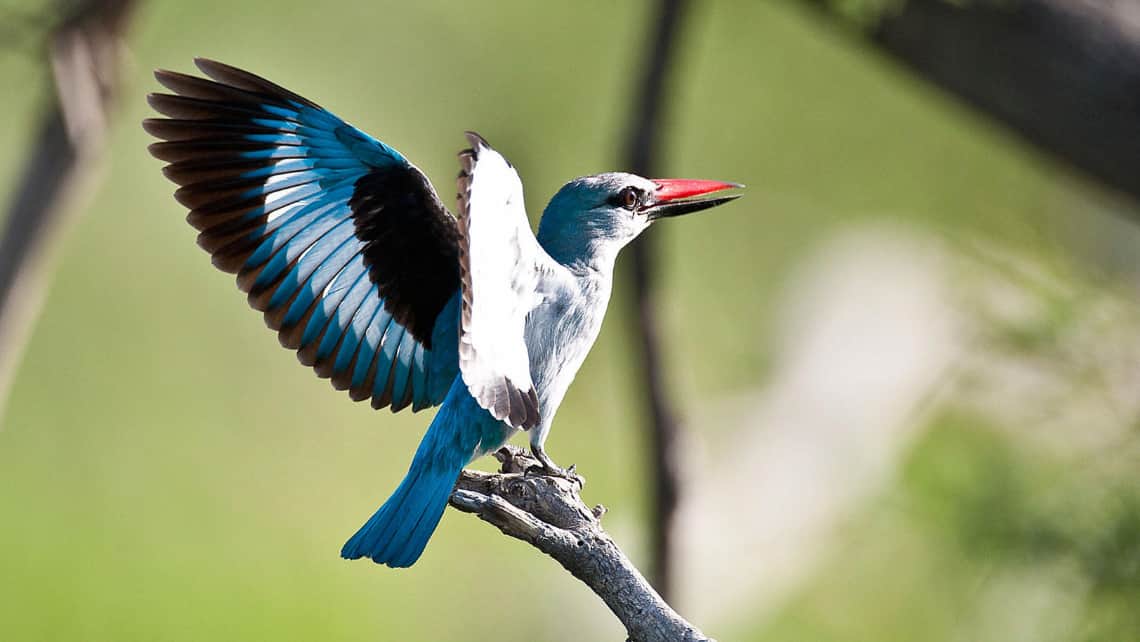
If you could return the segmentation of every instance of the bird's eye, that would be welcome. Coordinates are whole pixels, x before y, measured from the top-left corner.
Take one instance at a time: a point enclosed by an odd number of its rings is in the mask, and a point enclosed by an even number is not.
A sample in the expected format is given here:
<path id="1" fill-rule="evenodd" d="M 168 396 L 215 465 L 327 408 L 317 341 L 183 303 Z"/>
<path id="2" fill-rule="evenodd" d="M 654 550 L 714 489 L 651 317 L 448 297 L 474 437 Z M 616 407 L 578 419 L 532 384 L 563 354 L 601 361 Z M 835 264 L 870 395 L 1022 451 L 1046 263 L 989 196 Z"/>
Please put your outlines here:
<path id="1" fill-rule="evenodd" d="M 625 209 L 634 210 L 639 204 L 641 199 L 636 189 L 632 187 L 625 187 L 619 194 L 619 202 Z"/>

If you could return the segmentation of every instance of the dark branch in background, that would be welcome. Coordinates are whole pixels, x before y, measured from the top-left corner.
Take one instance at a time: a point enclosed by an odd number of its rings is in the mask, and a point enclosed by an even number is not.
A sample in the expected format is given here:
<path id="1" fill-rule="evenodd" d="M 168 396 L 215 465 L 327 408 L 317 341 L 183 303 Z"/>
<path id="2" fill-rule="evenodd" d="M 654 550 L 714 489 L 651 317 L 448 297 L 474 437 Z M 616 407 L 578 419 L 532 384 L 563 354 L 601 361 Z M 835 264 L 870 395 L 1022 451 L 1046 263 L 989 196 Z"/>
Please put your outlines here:
<path id="1" fill-rule="evenodd" d="M 21 176 L 9 204 L 0 241 L 0 407 L 4 401 L 41 302 L 51 241 L 63 224 L 69 198 L 73 197 L 100 153 L 107 126 L 106 110 L 116 91 L 122 34 L 135 3 L 131 0 L 94 0 L 63 3 L 64 17 L 53 24 L 48 35 L 45 64 L 51 71 L 55 93 L 48 98 Z M 30 20 L 26 23 L 34 26 L 41 21 Z"/>
<path id="2" fill-rule="evenodd" d="M 520 450 L 507 447 L 495 454 L 504 465 L 497 475 L 464 470 L 450 503 L 461 511 L 472 513 L 499 528 L 503 533 L 528 542 L 551 557 L 594 591 L 623 623 L 632 642 L 682 642 L 710 640 L 666 604 L 672 582 L 671 572 L 672 530 L 678 499 L 677 441 L 678 426 L 666 392 L 652 289 L 655 257 L 652 235 L 644 235 L 634 243 L 632 250 L 635 320 L 633 328 L 644 377 L 649 418 L 650 471 L 653 477 L 652 496 L 651 585 L 601 527 L 602 506 L 590 510 L 579 498 L 577 485 L 565 479 L 524 474 L 527 469 L 540 465 Z M 632 109 L 625 163 L 628 170 L 647 177 L 656 174 L 657 145 L 665 100 L 666 77 L 685 3 L 681 0 L 659 0 L 654 30 L 650 35 L 643 65 L 644 75 Z"/>
<path id="3" fill-rule="evenodd" d="M 1108 186 L 1140 200 L 1140 2 L 1097 0 L 978 0 L 954 3 L 944 0 L 904 0 L 896 10 L 886 9 L 876 18 L 862 22 L 859 31 L 866 41 L 933 83 L 1008 126 L 1031 143 L 1055 155 Z M 801 0 L 830 18 L 840 15 L 833 0 Z"/>
<path id="4" fill-rule="evenodd" d="M 710 640 L 669 607 L 602 528 L 600 519 L 606 510 L 600 506 L 590 509 L 580 500 L 579 485 L 564 478 L 526 474 L 527 469 L 542 467 L 540 463 L 521 449 L 508 446 L 494 454 L 502 464 L 501 473 L 493 474 L 475 471 L 464 471 L 450 499 L 451 505 L 458 510 L 474 514 L 495 526 L 506 535 L 525 541 L 553 558 L 600 597 L 624 625 L 631 642 L 696 642 Z"/>
<path id="5" fill-rule="evenodd" d="M 656 257 L 654 236 L 650 234 L 638 238 L 632 245 L 632 271 L 635 312 L 632 332 L 646 386 L 646 402 L 649 419 L 649 471 L 653 478 L 651 489 L 651 560 L 650 575 L 657 590 L 666 597 L 670 596 L 672 581 L 672 533 L 679 492 L 678 457 L 676 453 L 678 438 L 678 424 L 666 390 L 653 290 Z M 648 41 L 642 68 L 644 72 L 630 117 L 628 145 L 625 154 L 625 164 L 629 171 L 644 176 L 656 175 L 660 125 L 665 102 L 667 75 L 686 2 L 682 0 L 659 0 L 656 22 Z"/>

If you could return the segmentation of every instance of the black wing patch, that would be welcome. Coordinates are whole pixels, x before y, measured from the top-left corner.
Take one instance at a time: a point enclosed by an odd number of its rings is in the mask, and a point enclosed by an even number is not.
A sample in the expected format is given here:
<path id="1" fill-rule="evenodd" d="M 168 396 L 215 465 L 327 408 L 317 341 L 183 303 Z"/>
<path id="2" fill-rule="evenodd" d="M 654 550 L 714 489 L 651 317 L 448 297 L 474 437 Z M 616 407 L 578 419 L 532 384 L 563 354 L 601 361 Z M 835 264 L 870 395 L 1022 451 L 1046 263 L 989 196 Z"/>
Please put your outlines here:
<path id="1" fill-rule="evenodd" d="M 364 255 L 372 281 L 378 285 L 386 306 L 398 322 L 409 330 L 417 340 L 428 348 L 432 347 L 432 331 L 438 315 L 460 286 L 458 250 L 459 234 L 453 218 L 449 215 L 422 173 L 379 168 L 359 179 L 349 204 L 355 221 L 357 237 L 365 242 Z"/>

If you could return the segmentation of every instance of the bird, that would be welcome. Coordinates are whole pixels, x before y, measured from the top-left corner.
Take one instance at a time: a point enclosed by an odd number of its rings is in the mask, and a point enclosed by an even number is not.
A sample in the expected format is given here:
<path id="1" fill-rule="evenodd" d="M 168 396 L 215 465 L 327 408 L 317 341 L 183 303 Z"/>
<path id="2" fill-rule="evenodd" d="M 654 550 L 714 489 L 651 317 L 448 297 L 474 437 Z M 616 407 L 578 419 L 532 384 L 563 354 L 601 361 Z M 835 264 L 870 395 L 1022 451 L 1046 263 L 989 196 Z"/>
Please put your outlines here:
<path id="1" fill-rule="evenodd" d="M 528 431 L 530 451 L 542 467 L 536 473 L 574 478 L 575 471 L 559 467 L 543 449 L 557 409 L 598 335 L 611 293 L 615 261 L 620 250 L 657 221 L 712 208 L 736 199 L 740 184 L 708 180 L 650 179 L 619 171 L 571 179 L 548 201 L 536 233 L 530 228 L 518 171 L 478 133 L 466 132 L 469 147 L 460 151 L 455 216 L 447 208 L 426 175 L 399 152 L 308 99 L 251 72 L 206 58 L 194 59 L 201 76 L 159 69 L 154 76 L 168 92 L 148 94 L 148 104 L 163 117 L 144 119 L 143 128 L 158 140 L 147 149 L 164 164 L 163 174 L 179 186 L 174 193 L 216 268 L 229 272 L 285 348 L 295 350 L 300 362 L 356 401 L 370 400 L 372 408 L 417 411 L 439 405 L 400 485 L 341 549 L 341 556 L 401 568 L 417 562 L 438 525 L 462 469 L 474 459 L 496 451 L 520 431 Z"/>

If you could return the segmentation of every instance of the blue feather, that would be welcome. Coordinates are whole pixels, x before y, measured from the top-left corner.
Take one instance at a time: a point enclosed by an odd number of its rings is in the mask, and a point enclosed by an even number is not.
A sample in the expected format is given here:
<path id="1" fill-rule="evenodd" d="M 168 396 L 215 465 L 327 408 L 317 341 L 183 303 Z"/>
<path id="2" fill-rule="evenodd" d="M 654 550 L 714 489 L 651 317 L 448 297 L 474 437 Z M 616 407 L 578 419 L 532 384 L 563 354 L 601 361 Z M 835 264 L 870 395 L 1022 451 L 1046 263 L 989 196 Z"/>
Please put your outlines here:
<path id="1" fill-rule="evenodd" d="M 430 370 L 428 365 L 432 352 L 417 342 L 413 361 L 414 367 L 413 398 L 412 405 L 413 411 L 418 411 L 430 405 L 430 397 L 428 388 L 429 374 Z"/>
<path id="2" fill-rule="evenodd" d="M 278 171 L 266 177 L 264 182 L 242 193 L 241 198 L 250 198 L 262 195 L 268 195 L 274 192 L 299 186 L 304 184 L 318 182 L 322 179 L 321 175 L 311 170 L 283 172 Z"/>
<path id="3" fill-rule="evenodd" d="M 342 336 L 360 308 L 376 293 L 376 287 L 367 277 L 364 272 L 352 287 L 342 303 L 336 310 L 333 318 L 318 347 L 317 358 L 323 360 L 330 358 L 336 349 Z M 334 365 L 333 372 L 339 370 Z"/>
<path id="4" fill-rule="evenodd" d="M 269 308 L 275 308 L 283 304 L 300 288 L 305 285 L 308 278 L 321 263 L 351 238 L 353 230 L 351 220 L 345 219 L 340 221 L 332 220 L 322 226 L 327 228 L 316 238 L 310 242 L 299 241 L 298 247 L 304 247 L 288 272 L 276 289 L 269 303 Z"/>
<path id="5" fill-rule="evenodd" d="M 393 405 L 400 404 L 405 397 L 413 366 L 413 355 L 415 348 L 418 344 L 411 333 L 405 331 L 400 339 L 396 359 L 398 364 L 394 369 L 394 381 L 392 385 L 392 392 L 391 397 Z"/>
<path id="6" fill-rule="evenodd" d="M 302 346 L 310 344 L 318 338 L 328 324 L 340 305 L 346 298 L 355 284 L 364 278 L 367 271 L 361 255 L 356 254 L 345 267 L 340 270 L 329 284 L 327 293 L 322 296 L 319 304 L 310 318 L 304 330 L 301 341 Z"/>
<path id="7" fill-rule="evenodd" d="M 405 332 L 404 327 L 394 322 L 386 327 L 382 341 L 374 346 L 377 350 L 377 370 L 372 392 L 375 397 L 383 394 L 388 385 L 390 374 L 393 368 L 395 354 L 401 339 Z"/>
<path id="8" fill-rule="evenodd" d="M 283 324 L 290 326 L 298 322 L 318 297 L 327 296 L 325 291 L 332 281 L 356 255 L 356 245 L 352 242 L 354 238 L 349 231 L 335 248 L 322 258 L 321 262 L 306 275 L 302 270 L 298 277 L 304 280 L 303 286 L 291 305 L 283 320 Z M 297 262 L 299 268 L 304 261 L 311 266 L 317 257 L 307 255 Z M 325 240 L 330 247 L 334 241 L 330 238 Z M 335 231 L 338 237 L 343 236 L 339 231 Z M 338 230 L 346 224 L 342 223 Z"/>
<path id="9" fill-rule="evenodd" d="M 289 119 L 297 119 L 300 115 L 300 110 L 292 110 L 267 104 L 263 104 L 258 106 L 265 112 Z"/>
<path id="10" fill-rule="evenodd" d="M 376 358 L 377 352 L 376 348 L 382 345 L 388 328 L 395 325 L 390 313 L 380 304 L 365 328 L 357 353 L 351 380 L 351 387 L 355 388 L 364 384 L 373 362 Z"/>
<path id="11" fill-rule="evenodd" d="M 258 250 L 268 244 L 280 245 L 266 263 L 262 271 L 258 275 L 253 286 L 254 290 L 266 287 L 278 279 L 294 260 L 330 229 L 339 222 L 336 218 L 320 216 L 321 212 L 314 212 L 310 216 L 292 222 L 266 240 Z M 275 238 L 288 237 L 288 241 L 278 243 Z M 257 266 L 251 261 L 247 261 L 247 266 Z"/>
<path id="12" fill-rule="evenodd" d="M 342 548 L 341 555 L 348 560 L 366 557 L 392 567 L 409 567 L 419 558 L 441 518 L 460 472 L 474 455 L 484 433 L 497 431 L 499 424 L 473 400 L 461 380 L 456 379 L 443 406 L 432 422 L 418 448 L 405 478 L 388 499 Z"/>
<path id="13" fill-rule="evenodd" d="M 348 325 L 344 330 L 344 335 L 334 363 L 333 372 L 343 372 L 350 366 L 356 354 L 358 345 L 362 339 L 367 328 L 378 309 L 382 307 L 383 301 L 378 295 L 370 295 L 352 316 Z M 377 286 L 373 285 L 370 294 L 376 291 Z"/>

